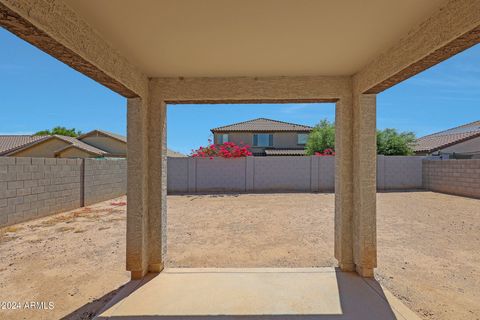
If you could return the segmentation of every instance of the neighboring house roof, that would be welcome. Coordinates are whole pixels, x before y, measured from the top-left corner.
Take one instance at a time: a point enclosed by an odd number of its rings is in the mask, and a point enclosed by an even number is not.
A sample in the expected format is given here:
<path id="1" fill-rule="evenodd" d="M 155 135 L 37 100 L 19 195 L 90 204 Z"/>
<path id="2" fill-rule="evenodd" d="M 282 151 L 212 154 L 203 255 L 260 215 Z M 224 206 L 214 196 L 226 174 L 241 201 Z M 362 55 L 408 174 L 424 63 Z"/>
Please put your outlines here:
<path id="1" fill-rule="evenodd" d="M 70 148 L 75 148 L 97 156 L 119 156 L 109 154 L 108 152 L 81 141 L 82 138 L 96 134 L 101 134 L 126 143 L 126 137 L 121 135 L 102 130 L 93 130 L 77 138 L 60 135 L 41 135 L 37 136 L 33 135 L 0 135 L 0 156 L 13 155 L 18 152 L 29 148 L 40 143 L 53 139 L 59 139 L 69 144 L 55 152 L 56 155 Z M 168 149 L 167 154 L 168 157 L 185 157 L 185 155 L 181 153 Z"/>
<path id="2" fill-rule="evenodd" d="M 73 137 L 66 136 L 60 135 L 52 135 L 48 136 L 43 136 L 43 138 L 35 140 L 29 143 L 24 144 L 19 146 L 13 150 L 9 150 L 8 152 L 5 152 L 1 155 L 13 155 L 18 152 L 27 149 L 44 142 L 54 139 L 59 139 L 69 144 L 69 145 L 61 149 L 56 151 L 56 153 L 60 152 L 67 147 L 74 146 L 80 149 L 99 156 L 103 156 L 109 154 L 105 151 L 97 148 L 87 144 Z"/>
<path id="3" fill-rule="evenodd" d="M 237 123 L 212 129 L 210 130 L 213 132 L 277 132 L 309 132 L 314 128 L 309 126 L 285 122 L 264 118 L 258 118 L 251 120 Z"/>
<path id="4" fill-rule="evenodd" d="M 474 122 L 429 135 L 417 139 L 413 148 L 415 152 L 433 152 L 477 137 L 480 137 L 480 120 Z"/>
<path id="5" fill-rule="evenodd" d="M 49 137 L 44 135 L 39 136 L 29 135 L 0 135 L 0 155 L 6 154 L 11 152 L 24 146 L 28 145 L 37 141 L 45 139 Z"/>
<path id="6" fill-rule="evenodd" d="M 169 149 L 167 149 L 167 157 L 186 157 L 185 155 L 179 152 L 174 151 Z"/>
<path id="7" fill-rule="evenodd" d="M 267 156 L 302 156 L 306 155 L 306 151 L 303 149 L 267 149 L 266 148 L 265 153 Z"/>
<path id="8" fill-rule="evenodd" d="M 69 148 L 74 147 L 87 152 L 93 154 L 100 156 L 104 156 L 109 154 L 105 151 L 101 149 L 95 147 L 73 137 L 63 136 L 59 135 L 55 135 L 51 138 L 56 137 L 68 143 L 70 143 L 71 144 L 55 152 L 57 154 L 64 150 Z"/>
<path id="9" fill-rule="evenodd" d="M 98 134 L 113 138 L 122 142 L 127 142 L 127 138 L 125 136 L 107 131 L 103 130 L 99 130 L 98 129 L 91 131 L 81 135 L 76 139 L 81 140 L 86 137 L 94 135 L 98 135 Z"/>
<path id="10" fill-rule="evenodd" d="M 119 134 L 114 133 L 104 130 L 99 130 L 97 129 L 84 134 L 78 137 L 77 139 L 81 140 L 87 137 L 94 135 L 98 135 L 98 134 L 106 136 L 117 140 L 123 142 L 127 143 L 127 137 Z M 185 155 L 181 153 L 168 149 L 167 150 L 167 156 L 170 157 L 185 157 Z"/>

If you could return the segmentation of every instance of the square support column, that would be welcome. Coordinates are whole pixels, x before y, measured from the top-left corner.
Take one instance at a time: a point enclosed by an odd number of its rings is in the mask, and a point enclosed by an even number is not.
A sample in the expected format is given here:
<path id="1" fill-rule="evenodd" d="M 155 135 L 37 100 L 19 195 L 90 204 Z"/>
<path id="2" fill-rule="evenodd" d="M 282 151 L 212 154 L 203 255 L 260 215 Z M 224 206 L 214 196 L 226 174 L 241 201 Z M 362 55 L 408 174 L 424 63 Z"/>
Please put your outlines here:
<path id="1" fill-rule="evenodd" d="M 148 230 L 149 234 L 149 263 L 148 268 L 149 272 L 160 272 L 163 270 L 167 246 L 167 153 L 166 130 L 166 103 L 161 99 L 155 98 L 154 94 L 150 94 L 151 98 L 151 103 L 149 111 L 149 129 L 148 133 L 149 143 L 148 153 L 149 159 L 148 171 L 149 183 L 149 226 Z"/>
<path id="2" fill-rule="evenodd" d="M 353 128 L 352 95 L 345 95 L 336 103 L 335 120 L 335 150 L 336 154 L 335 159 L 335 217 L 334 222 L 335 233 L 334 254 L 342 271 L 355 271 L 355 266 L 353 260 L 353 239 L 352 230 L 353 208 L 353 191 L 352 168 L 353 151 L 352 130 Z"/>
<path id="3" fill-rule="evenodd" d="M 336 131 L 336 147 L 335 168 L 336 172 L 335 187 L 335 256 L 342 271 L 355 271 L 365 277 L 373 277 L 373 270 L 376 266 L 376 95 L 361 95 L 353 94 L 342 97 L 336 104 L 336 119 L 335 123 Z"/>
<path id="4" fill-rule="evenodd" d="M 147 236 L 148 220 L 148 138 L 147 134 L 148 128 L 148 101 L 140 98 L 128 99 L 127 106 L 127 231 L 126 254 L 126 264 L 127 270 L 131 271 L 132 279 L 142 278 L 147 273 L 148 267 L 148 240 Z"/>
<path id="5" fill-rule="evenodd" d="M 164 104 L 157 106 L 152 104 L 149 99 L 134 98 L 128 99 L 127 108 L 127 157 L 128 169 L 127 178 L 128 182 L 127 189 L 127 243 L 126 258 L 127 270 L 131 271 L 131 279 L 140 279 L 148 272 L 160 272 L 163 268 L 163 259 L 166 234 L 163 230 L 167 224 L 161 220 L 166 218 L 166 189 L 161 187 L 166 186 L 166 152 L 161 152 L 166 148 L 165 137 L 165 111 Z"/>
<path id="6" fill-rule="evenodd" d="M 353 113 L 353 192 L 354 196 L 353 203 L 353 255 L 357 273 L 365 277 L 373 277 L 373 269 L 377 266 L 376 227 L 376 170 L 377 160 L 376 137 L 376 94 L 354 94 Z"/>

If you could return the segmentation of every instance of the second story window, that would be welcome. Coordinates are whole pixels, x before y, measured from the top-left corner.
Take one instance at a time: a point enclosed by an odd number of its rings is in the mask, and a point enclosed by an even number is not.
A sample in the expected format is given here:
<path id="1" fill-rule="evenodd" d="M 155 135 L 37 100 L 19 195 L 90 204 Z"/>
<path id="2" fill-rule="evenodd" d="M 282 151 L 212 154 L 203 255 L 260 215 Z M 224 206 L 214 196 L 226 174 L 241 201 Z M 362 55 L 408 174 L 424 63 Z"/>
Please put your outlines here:
<path id="1" fill-rule="evenodd" d="M 217 139 L 217 143 L 220 144 L 222 144 L 229 141 L 229 135 L 227 134 L 219 134 Z"/>
<path id="2" fill-rule="evenodd" d="M 254 134 L 253 137 L 253 146 L 262 147 L 269 147 L 273 146 L 273 134 Z"/>
<path id="3" fill-rule="evenodd" d="M 297 137 L 297 144 L 300 145 L 305 145 L 308 139 L 308 134 L 306 133 L 299 133 Z"/>

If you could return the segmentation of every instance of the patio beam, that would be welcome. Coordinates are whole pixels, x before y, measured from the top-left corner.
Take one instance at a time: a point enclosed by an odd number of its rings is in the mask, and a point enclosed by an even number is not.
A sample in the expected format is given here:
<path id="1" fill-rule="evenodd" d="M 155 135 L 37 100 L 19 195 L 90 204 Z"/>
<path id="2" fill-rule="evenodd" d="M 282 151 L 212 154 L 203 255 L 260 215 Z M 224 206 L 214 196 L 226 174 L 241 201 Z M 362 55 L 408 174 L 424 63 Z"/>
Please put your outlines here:
<path id="1" fill-rule="evenodd" d="M 172 104 L 185 103 L 256 103 L 331 102 L 335 102 L 349 90 L 350 77 L 317 77 L 229 77 L 207 78 L 152 78 L 152 90 L 162 96 L 165 102 Z"/>
<path id="2" fill-rule="evenodd" d="M 68 65 L 74 69 L 100 83 L 123 96 L 129 98 L 147 95 L 148 89 L 148 79 L 138 68 L 130 63 L 105 41 L 77 14 L 62 1 L 58 0 L 49 1 L 43 0 L 0 0 L 0 25 L 19 37 Z"/>
<path id="3" fill-rule="evenodd" d="M 421 24 L 412 30 L 393 46 L 379 55 L 354 76 L 357 92 L 371 94 L 377 94 L 435 65 L 480 42 L 480 0 L 452 0 Z"/>

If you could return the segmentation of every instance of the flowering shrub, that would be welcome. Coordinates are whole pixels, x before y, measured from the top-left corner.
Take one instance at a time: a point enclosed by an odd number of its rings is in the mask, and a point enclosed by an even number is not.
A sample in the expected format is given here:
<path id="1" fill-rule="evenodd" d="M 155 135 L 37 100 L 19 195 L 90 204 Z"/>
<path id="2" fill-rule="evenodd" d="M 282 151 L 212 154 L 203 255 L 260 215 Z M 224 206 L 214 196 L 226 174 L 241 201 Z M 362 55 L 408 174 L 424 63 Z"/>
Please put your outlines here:
<path id="1" fill-rule="evenodd" d="M 208 140 L 210 144 L 206 147 L 201 147 L 196 150 L 192 150 L 191 156 L 194 157 L 208 158 L 213 159 L 213 157 L 234 158 L 244 157 L 248 156 L 252 156 L 252 152 L 250 150 L 250 146 L 242 144 L 238 145 L 232 142 L 226 142 L 222 144 L 212 144 L 212 140 Z"/>
<path id="2" fill-rule="evenodd" d="M 315 152 L 315 156 L 334 156 L 335 154 L 334 150 L 330 148 L 325 149 L 323 152 Z"/>

